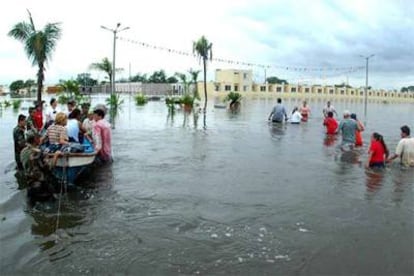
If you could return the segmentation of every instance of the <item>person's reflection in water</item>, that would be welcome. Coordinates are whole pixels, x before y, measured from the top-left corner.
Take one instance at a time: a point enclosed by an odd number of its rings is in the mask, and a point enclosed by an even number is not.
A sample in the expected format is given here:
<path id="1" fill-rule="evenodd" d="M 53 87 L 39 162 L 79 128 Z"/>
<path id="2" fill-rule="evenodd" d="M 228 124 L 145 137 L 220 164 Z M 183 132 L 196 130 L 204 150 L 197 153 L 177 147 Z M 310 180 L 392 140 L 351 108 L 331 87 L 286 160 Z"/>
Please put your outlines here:
<path id="1" fill-rule="evenodd" d="M 274 138 L 279 139 L 279 140 L 285 135 L 286 125 L 282 123 L 276 123 L 270 122 L 269 125 L 270 132 L 273 139 Z"/>
<path id="2" fill-rule="evenodd" d="M 330 147 L 328 146 L 333 146 L 337 140 L 337 135 L 331 135 L 327 134 L 324 139 L 324 145 Z"/>
<path id="3" fill-rule="evenodd" d="M 365 170 L 366 176 L 366 197 L 367 199 L 371 199 L 374 194 L 382 187 L 382 183 L 384 178 L 385 169 L 369 168 Z"/>
<path id="4" fill-rule="evenodd" d="M 391 167 L 392 173 L 392 181 L 394 185 L 392 192 L 392 201 L 398 203 L 402 202 L 404 197 L 404 195 L 409 196 L 411 189 L 412 185 L 414 185 L 414 170 L 411 170 L 411 168 L 404 167 L 400 167 L 399 165 L 395 164 L 395 166 Z M 404 188 L 408 187 L 408 190 Z"/>

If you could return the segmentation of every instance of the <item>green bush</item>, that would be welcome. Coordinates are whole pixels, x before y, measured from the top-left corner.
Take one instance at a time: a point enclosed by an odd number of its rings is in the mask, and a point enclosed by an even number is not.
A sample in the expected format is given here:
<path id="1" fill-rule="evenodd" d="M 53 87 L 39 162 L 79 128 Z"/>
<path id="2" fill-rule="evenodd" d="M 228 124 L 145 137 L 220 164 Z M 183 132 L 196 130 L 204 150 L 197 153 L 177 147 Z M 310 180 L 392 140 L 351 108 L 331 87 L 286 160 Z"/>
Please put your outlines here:
<path id="1" fill-rule="evenodd" d="M 231 103 L 229 104 L 233 104 L 237 102 L 240 102 L 242 98 L 242 95 L 240 93 L 236 92 L 230 92 L 225 98 L 224 100 L 226 101 L 230 101 Z"/>
<path id="2" fill-rule="evenodd" d="M 18 109 L 20 108 L 22 102 L 23 101 L 19 99 L 17 100 L 13 100 L 12 103 L 13 109 L 17 110 Z"/>
<path id="3" fill-rule="evenodd" d="M 138 94 L 134 96 L 136 105 L 144 105 L 148 102 L 148 98 L 144 95 L 141 93 Z"/>
<path id="4" fill-rule="evenodd" d="M 180 98 L 182 104 L 190 106 L 193 106 L 194 101 L 194 97 L 188 94 L 186 94 L 182 96 L 181 99 Z"/>

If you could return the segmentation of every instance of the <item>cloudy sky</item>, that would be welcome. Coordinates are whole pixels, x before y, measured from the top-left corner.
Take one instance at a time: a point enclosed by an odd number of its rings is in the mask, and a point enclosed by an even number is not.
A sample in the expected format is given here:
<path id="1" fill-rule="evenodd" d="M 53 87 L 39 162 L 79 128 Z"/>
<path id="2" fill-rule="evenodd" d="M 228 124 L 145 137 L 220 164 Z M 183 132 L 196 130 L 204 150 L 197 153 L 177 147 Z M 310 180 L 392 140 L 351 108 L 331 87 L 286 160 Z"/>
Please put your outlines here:
<path id="1" fill-rule="evenodd" d="M 18 79 L 35 79 L 37 68 L 31 66 L 25 55 L 22 44 L 6 35 L 16 22 L 28 21 L 27 8 L 31 11 L 36 27 L 43 28 L 46 23 L 61 22 L 62 36 L 46 71 L 46 84 L 53 84 L 62 79 L 75 78 L 78 73 L 89 72 L 94 78 L 104 79 L 104 74 L 88 70 L 89 65 L 107 56 L 112 61 L 113 34 L 99 26 L 114 28 L 119 21 L 122 27 L 131 27 L 120 33 L 117 41 L 116 67 L 125 69 L 117 75 L 117 79 L 138 73 L 151 73 L 155 70 L 165 69 L 169 76 L 178 71 L 185 72 L 190 68 L 202 69 L 196 58 L 158 49 L 160 47 L 191 53 L 193 41 L 204 35 L 213 43 L 213 56 L 227 62 L 213 61 L 209 66 L 209 78 L 213 79 L 215 68 L 236 68 L 253 70 L 256 81 L 261 82 L 265 76 L 277 76 L 295 83 L 328 84 L 347 82 L 354 87 L 365 85 L 365 60 L 362 56 L 376 55 L 369 59 L 369 84 L 375 88 L 395 89 L 414 84 L 414 2 L 410 0 L 345 0 L 341 1 L 303 0 L 211 0 L 207 1 L 185 0 L 118 1 L 96 0 L 51 1 L 16 0 L 0 2 L 0 84 L 7 84 Z M 158 48 L 144 47 L 137 42 L 147 43 Z M 256 65 L 267 65 L 266 70 Z M 229 61 L 240 61 L 239 65 Z"/>

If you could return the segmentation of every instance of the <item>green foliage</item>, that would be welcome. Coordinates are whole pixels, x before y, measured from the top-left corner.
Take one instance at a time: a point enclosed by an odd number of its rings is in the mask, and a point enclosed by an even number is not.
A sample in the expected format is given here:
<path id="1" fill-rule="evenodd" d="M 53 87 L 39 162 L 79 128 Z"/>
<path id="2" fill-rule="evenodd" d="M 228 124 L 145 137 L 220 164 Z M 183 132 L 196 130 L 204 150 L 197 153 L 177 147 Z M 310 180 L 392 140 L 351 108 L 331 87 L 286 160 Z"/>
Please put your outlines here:
<path id="1" fill-rule="evenodd" d="M 162 70 L 157 71 L 153 71 L 155 72 L 149 77 L 148 82 L 151 83 L 167 83 L 167 78 L 164 70 L 160 69 Z"/>
<path id="2" fill-rule="evenodd" d="M 138 82 L 147 83 L 148 81 L 147 74 L 142 74 L 144 75 L 138 74 L 130 78 L 130 81 L 133 82 Z"/>
<path id="3" fill-rule="evenodd" d="M 60 23 L 47 23 L 43 29 L 36 28 L 30 12 L 28 10 L 29 16 L 29 22 L 22 22 L 18 23 L 9 31 L 8 35 L 22 42 L 26 53 L 33 66 L 38 65 L 37 80 L 37 100 L 40 102 L 42 98 L 43 84 L 44 78 L 45 66 L 50 59 L 53 51 L 55 50 L 57 42 L 61 35 Z"/>
<path id="4" fill-rule="evenodd" d="M 242 98 L 242 95 L 240 93 L 236 92 L 229 92 L 225 98 L 224 97 L 224 101 L 230 101 L 232 105 L 233 104 L 237 102 L 240 102 Z"/>
<path id="5" fill-rule="evenodd" d="M 66 93 L 62 92 L 63 93 L 59 94 L 57 99 L 58 103 L 63 105 L 66 104 L 68 103 L 66 102 L 68 102 L 70 98 L 69 97 Z"/>
<path id="6" fill-rule="evenodd" d="M 15 92 L 19 91 L 21 89 L 25 88 L 25 84 L 23 80 L 17 80 L 13 82 L 9 85 L 10 91 Z"/>
<path id="7" fill-rule="evenodd" d="M 12 103 L 13 108 L 14 110 L 18 110 L 20 108 L 22 101 L 23 100 L 18 99 L 17 100 L 13 100 Z"/>
<path id="8" fill-rule="evenodd" d="M 198 92 L 197 81 L 198 83 L 198 76 L 201 71 L 199 70 L 193 70 L 191 67 L 189 71 L 191 78 L 190 84 L 193 84 L 193 97 L 196 99 L 200 100 L 200 96 Z"/>
<path id="9" fill-rule="evenodd" d="M 204 110 L 206 110 L 207 106 L 207 82 L 206 78 L 207 70 L 207 62 L 208 60 L 212 61 L 212 43 L 210 43 L 203 35 L 200 39 L 195 42 L 193 42 L 193 53 L 203 62 L 204 90 L 205 99 L 204 106 Z"/>
<path id="10" fill-rule="evenodd" d="M 165 100 L 165 102 L 168 108 L 169 112 L 170 112 L 174 113 L 175 111 L 175 107 L 178 103 L 180 106 L 181 102 L 181 99 L 176 97 L 166 97 Z"/>
<path id="11" fill-rule="evenodd" d="M 175 76 L 172 76 L 168 77 L 166 81 L 168 82 L 166 83 L 172 83 L 170 84 L 174 83 L 177 83 L 178 81 L 178 80 Z"/>
<path id="12" fill-rule="evenodd" d="M 194 102 L 194 97 L 189 94 L 187 94 L 183 95 L 180 99 L 180 102 L 185 105 L 189 106 L 193 106 Z"/>
<path id="13" fill-rule="evenodd" d="M 11 102 L 6 100 L 4 100 L 3 104 L 5 108 L 9 108 L 7 107 L 11 106 Z"/>
<path id="14" fill-rule="evenodd" d="M 333 85 L 337 88 L 351 88 L 353 87 L 349 85 L 343 82 L 344 83 Z"/>
<path id="15" fill-rule="evenodd" d="M 148 101 L 147 97 L 141 93 L 138 93 L 138 94 L 134 96 L 136 105 L 145 105 Z"/>
<path id="16" fill-rule="evenodd" d="M 83 86 L 93 86 L 97 84 L 97 80 L 92 78 L 91 79 L 91 74 L 87 73 L 80 73 L 82 74 L 78 74 L 76 80 L 77 83 Z"/>
<path id="17" fill-rule="evenodd" d="M 275 76 L 271 76 L 271 77 L 266 78 L 266 81 L 270 84 L 288 84 L 288 82 L 287 81 L 283 79 L 279 79 L 279 78 Z"/>
<path id="18" fill-rule="evenodd" d="M 110 107 L 110 115 L 112 119 L 113 122 L 118 113 L 121 109 L 123 102 L 125 102 L 121 98 L 119 94 L 111 94 L 110 97 L 106 98 L 106 102 Z"/>
<path id="19" fill-rule="evenodd" d="M 414 92 L 414 86 L 410 86 L 406 87 L 402 87 L 400 91 L 403 92 Z"/>

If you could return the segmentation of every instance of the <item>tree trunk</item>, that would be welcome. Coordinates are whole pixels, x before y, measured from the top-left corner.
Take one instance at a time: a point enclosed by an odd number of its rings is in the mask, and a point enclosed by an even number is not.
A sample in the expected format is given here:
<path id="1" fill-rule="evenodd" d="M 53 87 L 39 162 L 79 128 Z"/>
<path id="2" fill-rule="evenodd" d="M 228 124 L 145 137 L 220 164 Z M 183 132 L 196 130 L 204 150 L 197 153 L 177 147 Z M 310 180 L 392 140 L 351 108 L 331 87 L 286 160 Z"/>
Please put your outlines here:
<path id="1" fill-rule="evenodd" d="M 43 88 L 44 72 L 44 67 L 43 63 L 39 63 L 38 77 L 37 84 L 37 102 L 40 103 L 42 102 L 42 92 Z M 41 106 L 43 110 L 43 105 L 41 105 Z"/>
<path id="2" fill-rule="evenodd" d="M 203 57 L 203 67 L 204 73 L 203 71 L 204 75 L 204 93 L 205 97 L 204 108 L 204 112 L 206 112 L 207 108 L 207 89 L 206 72 L 206 59 L 207 58 Z"/>

